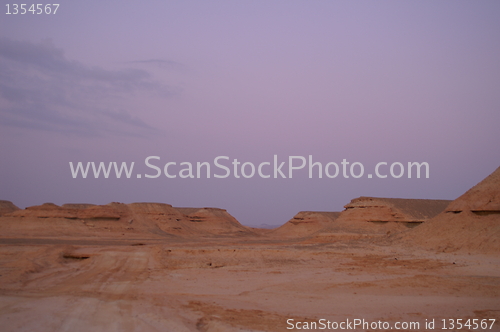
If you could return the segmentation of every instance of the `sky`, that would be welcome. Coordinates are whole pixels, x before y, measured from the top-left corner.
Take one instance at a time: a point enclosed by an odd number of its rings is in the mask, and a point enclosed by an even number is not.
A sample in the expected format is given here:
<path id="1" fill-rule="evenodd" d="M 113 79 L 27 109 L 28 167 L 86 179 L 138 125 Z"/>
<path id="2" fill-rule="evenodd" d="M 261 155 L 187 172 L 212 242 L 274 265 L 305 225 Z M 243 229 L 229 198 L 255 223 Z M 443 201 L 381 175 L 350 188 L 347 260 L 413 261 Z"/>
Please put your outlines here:
<path id="1" fill-rule="evenodd" d="M 63 203 L 159 202 L 181 207 L 217 207 L 225 209 L 244 225 L 281 225 L 300 211 L 340 211 L 351 199 L 361 196 L 442 199 L 455 199 L 500 166 L 500 1 L 142 1 L 61 1 L 56 14 L 15 14 L 12 2 L 1 0 L 0 33 L 0 199 L 8 200 L 22 208 L 47 202 Z M 69 163 L 135 163 L 131 177 L 73 177 Z M 391 164 L 400 162 L 407 172 L 407 162 L 428 162 L 430 177 L 390 177 Z M 254 164 L 254 177 L 235 177 L 232 160 L 242 163 Z M 289 156 L 305 157 L 307 166 L 288 175 Z M 196 177 L 196 162 L 211 162 L 211 177 Z M 337 178 L 328 178 L 323 167 L 332 161 L 341 168 Z M 322 179 L 315 167 L 311 179 L 308 175 L 308 156 L 323 165 Z M 348 173 L 353 162 L 363 163 L 364 175 L 357 178 Z M 181 178 L 182 162 L 192 163 L 194 178 Z M 232 171 L 227 178 L 215 177 L 227 171 L 214 165 L 215 157 L 227 156 L 218 161 Z M 374 168 L 378 162 L 386 162 L 379 171 L 388 178 L 375 177 Z M 274 158 L 284 165 L 274 178 Z M 258 176 L 258 166 L 265 161 L 262 172 L 270 178 Z M 349 162 L 346 179 L 340 162 Z M 173 162 L 167 170 L 172 179 L 163 174 L 164 165 Z M 292 165 L 299 168 L 302 159 L 295 158 Z M 361 174 L 358 163 L 353 168 L 354 175 Z M 249 175 L 252 165 L 246 164 L 244 171 Z M 394 174 L 398 175 L 401 165 L 395 164 Z"/>

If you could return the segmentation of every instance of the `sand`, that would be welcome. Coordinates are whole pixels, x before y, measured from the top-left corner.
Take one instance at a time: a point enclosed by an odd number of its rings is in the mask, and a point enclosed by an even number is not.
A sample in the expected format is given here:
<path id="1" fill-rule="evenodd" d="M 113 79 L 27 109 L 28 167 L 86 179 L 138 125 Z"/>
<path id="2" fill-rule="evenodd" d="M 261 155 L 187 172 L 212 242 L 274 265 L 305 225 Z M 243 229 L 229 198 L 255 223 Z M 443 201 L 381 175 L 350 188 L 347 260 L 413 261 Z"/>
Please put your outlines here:
<path id="1" fill-rule="evenodd" d="M 334 322 L 357 318 L 369 321 L 404 321 L 425 324 L 425 320 L 452 318 L 500 319 L 500 258 L 490 255 L 465 255 L 409 250 L 400 247 L 376 245 L 366 241 L 354 240 L 328 244 L 292 244 L 240 241 L 236 244 L 231 239 L 193 242 L 148 240 L 99 243 L 81 239 L 65 244 L 48 241 L 35 244 L 28 240 L 12 239 L 0 245 L 0 325 L 3 331 L 287 331 L 287 319 L 308 322 L 323 318 Z"/>

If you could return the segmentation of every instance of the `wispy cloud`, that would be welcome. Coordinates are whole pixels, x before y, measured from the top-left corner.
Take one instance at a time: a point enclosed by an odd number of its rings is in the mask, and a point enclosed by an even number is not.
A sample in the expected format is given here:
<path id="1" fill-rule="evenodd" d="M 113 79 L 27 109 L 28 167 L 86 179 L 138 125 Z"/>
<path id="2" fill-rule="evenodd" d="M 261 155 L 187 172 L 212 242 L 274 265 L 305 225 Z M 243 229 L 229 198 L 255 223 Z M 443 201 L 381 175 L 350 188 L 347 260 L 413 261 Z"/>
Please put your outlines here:
<path id="1" fill-rule="evenodd" d="M 148 93 L 156 95 L 167 96 L 174 94 L 173 90 L 154 80 L 146 70 L 128 68 L 117 70 L 110 70 L 99 67 L 92 67 L 66 58 L 63 51 L 46 41 L 37 44 L 0 37 L 0 118 L 3 125 L 22 127 L 26 128 L 84 135 L 99 135 L 105 133 L 133 135 L 141 135 L 154 129 L 138 117 L 133 115 L 134 111 L 127 108 L 127 100 L 135 94 Z"/>
<path id="2" fill-rule="evenodd" d="M 174 61 L 170 60 L 158 59 L 148 59 L 146 60 L 141 60 L 129 61 L 128 63 L 134 64 L 138 64 L 149 65 L 161 68 L 169 68 L 173 69 L 182 70 L 186 69 L 186 66 L 184 64 Z"/>

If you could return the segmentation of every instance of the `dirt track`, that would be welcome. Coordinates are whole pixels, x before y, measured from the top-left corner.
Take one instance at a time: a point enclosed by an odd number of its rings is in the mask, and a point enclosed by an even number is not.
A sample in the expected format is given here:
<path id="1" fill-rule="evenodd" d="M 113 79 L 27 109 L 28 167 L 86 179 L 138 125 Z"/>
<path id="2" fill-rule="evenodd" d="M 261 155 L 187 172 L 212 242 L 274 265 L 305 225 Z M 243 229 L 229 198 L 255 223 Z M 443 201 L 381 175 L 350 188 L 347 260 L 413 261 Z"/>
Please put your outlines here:
<path id="1" fill-rule="evenodd" d="M 374 244 L 361 240 L 331 244 L 284 244 L 271 241 L 259 244 L 232 244 L 227 241 L 159 243 L 155 241 L 135 241 L 98 245 L 93 242 L 75 241 L 75 245 L 61 244 L 15 244 L 9 243 L 0 246 L 0 326 L 6 331 L 287 331 L 287 319 L 292 318 L 296 321 L 309 321 L 323 318 L 335 321 L 358 318 L 373 321 L 418 321 L 424 323 L 425 319 L 462 318 L 500 318 L 500 259 L 494 256 L 439 254 Z"/>

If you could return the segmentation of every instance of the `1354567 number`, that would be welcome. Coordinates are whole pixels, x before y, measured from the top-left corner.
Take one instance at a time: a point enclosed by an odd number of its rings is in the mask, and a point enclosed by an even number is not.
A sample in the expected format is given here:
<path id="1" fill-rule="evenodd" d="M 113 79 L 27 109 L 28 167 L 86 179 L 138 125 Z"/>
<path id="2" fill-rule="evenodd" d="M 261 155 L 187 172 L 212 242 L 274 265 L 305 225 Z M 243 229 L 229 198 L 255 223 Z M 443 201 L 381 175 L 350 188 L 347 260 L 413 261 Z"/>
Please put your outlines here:
<path id="1" fill-rule="evenodd" d="M 6 14 L 12 14 L 14 15 L 19 14 L 23 15 L 24 14 L 56 14 L 56 13 L 60 5 L 61 4 L 6 4 L 7 9 Z"/>

